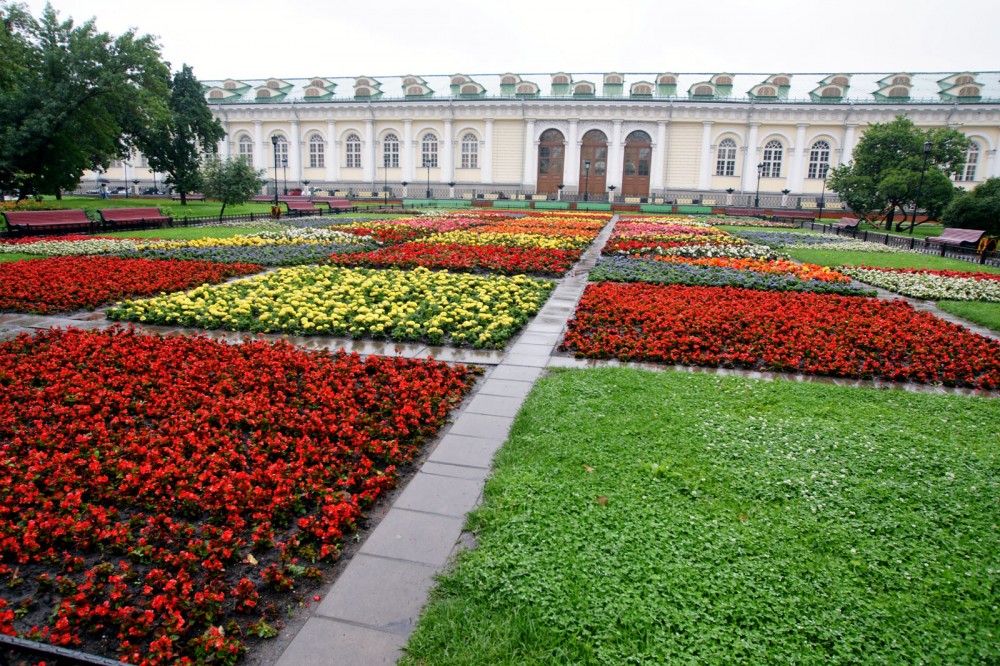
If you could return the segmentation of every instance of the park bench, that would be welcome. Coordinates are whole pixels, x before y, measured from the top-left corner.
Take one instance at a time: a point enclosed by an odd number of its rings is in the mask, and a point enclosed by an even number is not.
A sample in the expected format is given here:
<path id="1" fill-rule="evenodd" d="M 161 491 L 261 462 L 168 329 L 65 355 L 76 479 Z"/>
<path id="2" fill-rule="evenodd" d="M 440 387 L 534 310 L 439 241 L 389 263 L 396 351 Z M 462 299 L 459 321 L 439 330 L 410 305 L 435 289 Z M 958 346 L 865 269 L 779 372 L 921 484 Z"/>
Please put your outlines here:
<path id="1" fill-rule="evenodd" d="M 861 221 L 859 218 L 849 217 L 842 217 L 839 222 L 831 224 L 831 228 L 838 230 L 857 231 Z"/>
<path id="2" fill-rule="evenodd" d="M 723 213 L 727 216 L 750 217 L 761 217 L 762 215 L 760 209 L 748 208 L 725 208 Z"/>
<path id="3" fill-rule="evenodd" d="M 981 230 L 953 228 L 945 228 L 939 236 L 935 237 L 929 237 L 925 239 L 927 244 L 939 244 L 943 250 L 945 246 L 960 247 L 977 247 L 986 232 Z"/>
<path id="4" fill-rule="evenodd" d="M 205 200 L 205 195 L 197 193 L 190 193 L 186 194 L 186 201 L 201 201 Z M 181 200 L 181 194 L 172 194 L 170 199 L 177 201 Z"/>
<path id="5" fill-rule="evenodd" d="M 321 214 L 323 210 L 310 201 L 294 201 L 284 200 L 283 202 L 286 206 L 289 214 L 294 213 L 298 216 L 302 216 L 304 214 Z"/>
<path id="6" fill-rule="evenodd" d="M 273 195 L 255 195 L 250 198 L 249 202 L 260 203 L 273 203 L 275 198 Z"/>
<path id="7" fill-rule="evenodd" d="M 331 197 L 325 196 L 323 197 L 314 197 L 312 201 L 316 203 L 326 204 L 331 212 L 339 213 L 342 212 L 357 212 L 357 206 L 347 199 L 342 197 Z"/>
<path id="8" fill-rule="evenodd" d="M 122 208 L 102 209 L 98 211 L 101 217 L 103 228 L 116 228 L 135 227 L 172 225 L 173 217 L 162 215 L 159 208 Z"/>
<path id="9" fill-rule="evenodd" d="M 772 214 L 772 219 L 776 221 L 781 220 L 815 220 L 816 216 L 816 213 L 811 211 L 780 211 Z"/>
<path id="10" fill-rule="evenodd" d="M 56 232 L 93 232 L 93 224 L 83 209 L 72 209 L 70 210 L 15 211 L 3 212 L 9 232 L 22 234 L 39 233 L 50 234 Z"/>

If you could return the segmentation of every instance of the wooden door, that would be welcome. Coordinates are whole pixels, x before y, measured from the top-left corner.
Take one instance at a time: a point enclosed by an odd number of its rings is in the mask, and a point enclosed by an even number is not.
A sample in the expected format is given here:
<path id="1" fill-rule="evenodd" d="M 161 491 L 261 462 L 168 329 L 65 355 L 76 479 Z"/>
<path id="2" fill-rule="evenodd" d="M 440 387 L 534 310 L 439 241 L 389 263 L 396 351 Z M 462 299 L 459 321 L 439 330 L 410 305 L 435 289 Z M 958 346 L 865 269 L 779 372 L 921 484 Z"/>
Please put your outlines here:
<path id="1" fill-rule="evenodd" d="M 538 158 L 538 170 L 536 192 L 540 194 L 558 194 L 558 185 L 563 184 L 563 172 L 565 156 L 565 142 L 563 134 L 557 129 L 549 129 L 542 133 L 540 138 Z"/>
<path id="2" fill-rule="evenodd" d="M 608 152 L 607 136 L 599 130 L 590 130 L 584 134 L 581 147 L 581 156 L 579 168 L 579 191 L 589 199 L 603 199 L 606 194 L 606 187 Z M 587 167 L 589 163 L 589 171 Z"/>
<path id="3" fill-rule="evenodd" d="M 623 171 L 622 178 L 622 195 L 633 197 L 648 197 L 650 192 L 650 169 L 652 154 L 651 140 L 648 134 L 642 131 L 634 131 L 628 135 L 624 149 Z"/>

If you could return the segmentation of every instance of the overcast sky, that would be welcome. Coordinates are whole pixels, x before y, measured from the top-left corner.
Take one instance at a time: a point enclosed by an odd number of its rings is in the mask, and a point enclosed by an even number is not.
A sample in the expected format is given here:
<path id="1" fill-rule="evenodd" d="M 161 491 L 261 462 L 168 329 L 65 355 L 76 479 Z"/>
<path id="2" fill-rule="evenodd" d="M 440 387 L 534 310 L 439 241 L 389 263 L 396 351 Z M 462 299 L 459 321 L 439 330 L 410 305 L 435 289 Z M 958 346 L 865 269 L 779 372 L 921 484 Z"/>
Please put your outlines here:
<path id="1" fill-rule="evenodd" d="M 679 2 L 640 0 L 483 0 L 433 3 L 410 0 L 375 0 L 368 3 L 308 0 L 51 0 L 60 16 L 82 22 L 94 16 L 100 29 L 117 35 L 130 28 L 158 36 L 165 59 L 176 69 L 186 62 L 200 79 L 431 74 L 590 72 L 842 72 L 1000 70 L 1000 47 L 995 37 L 1000 26 L 1000 3 L 995 0 L 845 0 L 817 3 L 800 0 L 718 0 Z M 33 14 L 39 16 L 46 0 L 27 0 Z"/>

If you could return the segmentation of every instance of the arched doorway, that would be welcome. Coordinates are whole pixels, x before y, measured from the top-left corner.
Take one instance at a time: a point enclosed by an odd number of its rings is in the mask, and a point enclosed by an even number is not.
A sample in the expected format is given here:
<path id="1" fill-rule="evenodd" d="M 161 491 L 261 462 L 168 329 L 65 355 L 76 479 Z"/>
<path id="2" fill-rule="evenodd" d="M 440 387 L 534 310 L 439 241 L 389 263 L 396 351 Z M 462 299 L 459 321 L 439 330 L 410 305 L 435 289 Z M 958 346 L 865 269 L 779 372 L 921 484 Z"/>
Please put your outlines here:
<path id="1" fill-rule="evenodd" d="M 624 157 L 622 181 L 622 196 L 648 197 L 650 188 L 650 170 L 652 151 L 650 136 L 645 131 L 637 130 L 632 132 L 627 136 L 624 151 Z"/>
<path id="2" fill-rule="evenodd" d="M 538 156 L 538 170 L 536 192 L 540 194 L 558 194 L 558 185 L 562 184 L 565 153 L 565 142 L 564 135 L 557 129 L 548 129 L 541 133 Z"/>
<path id="3" fill-rule="evenodd" d="M 607 142 L 607 137 L 601 130 L 590 130 L 583 135 L 581 149 L 581 156 L 579 168 L 579 178 L 580 192 L 590 198 L 604 198 L 605 192 L 608 151 Z"/>

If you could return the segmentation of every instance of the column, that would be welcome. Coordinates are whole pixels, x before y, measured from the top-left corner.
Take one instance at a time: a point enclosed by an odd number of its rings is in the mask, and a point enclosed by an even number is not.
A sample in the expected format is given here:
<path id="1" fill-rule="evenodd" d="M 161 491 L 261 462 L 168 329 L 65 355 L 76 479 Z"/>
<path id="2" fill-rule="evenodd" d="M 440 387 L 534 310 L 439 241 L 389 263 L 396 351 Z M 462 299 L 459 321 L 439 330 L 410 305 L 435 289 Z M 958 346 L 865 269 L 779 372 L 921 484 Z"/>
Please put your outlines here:
<path id="1" fill-rule="evenodd" d="M 807 124 L 799 123 L 797 129 L 792 164 L 789 173 L 787 174 L 785 188 L 790 190 L 796 194 L 801 193 L 804 185 L 804 168 L 806 144 L 805 136 L 806 132 Z"/>
<path id="2" fill-rule="evenodd" d="M 454 138 L 453 121 L 450 119 L 445 119 L 442 151 L 441 174 L 442 181 L 446 183 L 455 181 L 454 165 L 456 148 Z"/>
<path id="3" fill-rule="evenodd" d="M 364 146 L 362 153 L 363 175 L 363 179 L 366 183 L 373 183 L 375 178 L 375 158 L 374 119 L 366 119 Z"/>
<path id="4" fill-rule="evenodd" d="M 533 190 L 537 182 L 537 150 L 538 144 L 535 139 L 535 119 L 526 119 L 525 123 L 523 153 L 523 171 L 522 184 L 525 189 Z"/>
<path id="5" fill-rule="evenodd" d="M 760 123 L 752 121 L 749 125 L 749 131 L 747 140 L 747 144 L 744 148 L 744 156 L 740 182 L 740 188 L 741 192 L 754 191 L 757 184 L 757 159 L 758 137 L 758 130 Z"/>
<path id="6" fill-rule="evenodd" d="M 664 171 L 667 121 L 658 121 L 655 135 L 655 139 L 652 148 L 652 161 L 650 171 L 650 186 L 651 194 L 662 191 L 665 187 L 664 182 Z"/>
<path id="7" fill-rule="evenodd" d="M 852 156 L 855 140 L 856 124 L 846 124 L 844 128 L 844 134 L 843 143 L 840 152 L 840 157 L 838 166 L 852 162 Z"/>
<path id="8" fill-rule="evenodd" d="M 493 177 L 493 118 L 486 118 L 485 121 L 484 137 L 481 145 L 480 182 L 484 184 L 492 183 Z"/>
<path id="9" fill-rule="evenodd" d="M 986 162 L 982 180 L 985 180 L 990 177 L 1000 177 L 1000 160 L 997 159 L 997 149 L 986 150 Z"/>
<path id="10" fill-rule="evenodd" d="M 336 140 L 336 126 L 335 121 L 327 121 L 326 159 L 326 181 L 333 183 L 339 180 L 340 158 L 340 154 L 337 147 L 339 144 Z"/>
<path id="11" fill-rule="evenodd" d="M 622 120 L 614 120 L 613 125 L 611 143 L 609 154 L 607 180 L 607 185 L 615 185 L 617 190 L 621 190 L 623 163 Z"/>
<path id="12" fill-rule="evenodd" d="M 218 142 L 218 152 L 222 158 L 227 159 L 231 157 L 231 146 L 229 124 L 227 121 L 222 121 L 221 124 L 225 134 L 222 139 Z"/>
<path id="13" fill-rule="evenodd" d="M 269 168 L 273 167 L 273 159 L 270 164 L 268 163 L 267 156 L 264 145 L 262 129 L 262 122 L 259 120 L 254 120 L 254 166 L 257 168 Z"/>
<path id="14" fill-rule="evenodd" d="M 289 159 L 289 168 L 293 181 L 297 184 L 301 183 L 303 178 L 302 163 L 302 144 L 298 120 L 292 120 L 290 129 L 289 150 L 288 161 Z"/>
<path id="15" fill-rule="evenodd" d="M 403 171 L 403 176 L 402 180 L 409 182 L 413 182 L 415 178 L 415 169 L 414 148 L 412 134 L 412 120 L 406 119 L 404 125 L 400 157 Z"/>
<path id="16" fill-rule="evenodd" d="M 578 119 L 571 119 L 569 122 L 569 127 L 564 165 L 563 183 L 569 188 L 575 190 L 579 188 L 580 163 L 580 142 L 578 139 Z"/>
<path id="17" fill-rule="evenodd" d="M 712 155 L 714 147 L 711 143 L 711 137 L 713 121 L 703 121 L 703 133 L 701 149 L 701 160 L 700 165 L 698 189 L 702 191 L 706 191 L 710 190 L 711 184 L 711 173 Z"/>

